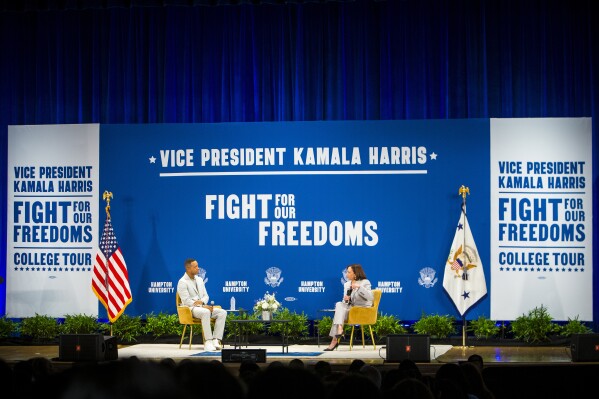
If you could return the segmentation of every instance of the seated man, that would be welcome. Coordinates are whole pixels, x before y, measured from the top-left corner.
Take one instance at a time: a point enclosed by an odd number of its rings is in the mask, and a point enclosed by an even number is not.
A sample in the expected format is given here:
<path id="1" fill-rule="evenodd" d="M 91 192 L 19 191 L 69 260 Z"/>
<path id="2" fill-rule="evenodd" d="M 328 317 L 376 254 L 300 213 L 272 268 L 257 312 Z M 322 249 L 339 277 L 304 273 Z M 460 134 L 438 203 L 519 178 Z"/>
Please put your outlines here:
<path id="1" fill-rule="evenodd" d="M 190 307 L 194 318 L 201 319 L 205 342 L 203 348 L 207 351 L 221 350 L 222 346 L 221 340 L 222 340 L 227 312 L 225 310 L 208 305 L 209 297 L 202 278 L 198 277 L 199 269 L 198 262 L 193 259 L 188 259 L 184 261 L 185 269 L 185 273 L 178 283 L 177 287 L 177 291 L 180 297 L 182 305 Z M 211 331 L 211 326 L 210 322 L 211 318 L 216 319 L 215 323 L 214 332 Z"/>

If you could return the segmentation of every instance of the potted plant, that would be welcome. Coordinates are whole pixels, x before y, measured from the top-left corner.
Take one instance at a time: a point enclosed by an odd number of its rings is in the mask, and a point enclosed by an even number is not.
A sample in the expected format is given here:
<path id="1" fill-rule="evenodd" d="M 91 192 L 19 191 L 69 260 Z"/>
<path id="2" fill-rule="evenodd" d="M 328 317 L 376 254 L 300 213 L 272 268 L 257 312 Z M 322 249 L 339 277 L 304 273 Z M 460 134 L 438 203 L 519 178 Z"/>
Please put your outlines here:
<path id="1" fill-rule="evenodd" d="M 82 314 L 78 314 L 74 315 L 66 315 L 64 321 L 60 327 L 60 332 L 63 334 L 85 334 L 104 333 L 106 330 L 106 325 L 98 322 L 96 318 L 93 316 Z"/>
<path id="2" fill-rule="evenodd" d="M 278 320 L 291 320 L 287 323 L 272 323 L 268 330 L 270 334 L 284 334 L 289 340 L 289 338 L 297 340 L 308 335 L 308 316 L 303 312 L 300 314 L 294 311 L 293 312 L 286 308 L 282 308 L 273 319 Z"/>
<path id="3" fill-rule="evenodd" d="M 539 343 L 549 341 L 549 334 L 558 332 L 560 329 L 559 325 L 552 322 L 552 318 L 545 306 L 542 305 L 529 311 L 527 315 L 523 315 L 519 317 L 511 323 L 511 330 L 515 339 L 523 340 L 528 343 Z"/>
<path id="4" fill-rule="evenodd" d="M 24 318 L 21 323 L 21 335 L 30 337 L 34 343 L 47 343 L 55 340 L 60 331 L 58 323 L 56 319 L 45 315 L 40 315 L 36 313 L 33 317 Z"/>
<path id="5" fill-rule="evenodd" d="M 400 321 L 396 316 L 379 313 L 376 323 L 372 327 L 375 339 L 382 340 L 387 336 L 393 334 L 403 334 L 407 333 L 406 328 L 402 325 L 401 325 Z"/>
<path id="6" fill-rule="evenodd" d="M 144 333 L 144 329 L 142 325 L 141 318 L 140 316 L 129 316 L 123 313 L 112 325 L 112 333 L 121 343 L 136 342 L 139 337 Z"/>
<path id="7" fill-rule="evenodd" d="M 582 334 L 591 333 L 594 331 L 585 325 L 580 321 L 578 319 L 578 315 L 573 319 L 568 318 L 568 323 L 561 327 L 560 334 L 562 336 L 570 337 L 573 334 Z"/>
<path id="8" fill-rule="evenodd" d="M 444 315 L 425 315 L 424 313 L 420 320 L 416 321 L 413 326 L 414 331 L 419 334 L 427 334 L 431 336 L 431 338 L 447 338 L 448 336 L 456 333 L 455 320 L 454 316 Z"/>
<path id="9" fill-rule="evenodd" d="M 270 295 L 267 291 L 263 298 L 259 299 L 256 303 L 253 308 L 255 314 L 262 317 L 263 320 L 271 320 L 273 313 L 277 311 L 282 305 L 276 300 L 274 293 Z"/>
<path id="10" fill-rule="evenodd" d="M 5 316 L 0 319 L 0 340 L 6 340 L 14 336 L 18 331 L 19 327 L 18 323 L 17 323 L 10 319 Z"/>
<path id="11" fill-rule="evenodd" d="M 468 330 L 474 333 L 475 337 L 479 339 L 488 339 L 494 337 L 498 335 L 500 331 L 500 327 L 497 326 L 495 321 L 491 320 L 487 318 L 482 314 L 478 319 L 470 321 L 470 326 L 469 324 Z"/>
<path id="12" fill-rule="evenodd" d="M 329 333 L 332 327 L 332 317 L 330 316 L 324 316 L 319 320 L 315 320 L 315 327 L 317 331 L 319 338 L 328 336 Z"/>
<path id="13" fill-rule="evenodd" d="M 183 325 L 181 325 L 177 314 L 171 313 L 165 313 L 161 312 L 156 315 L 153 312 L 146 315 L 146 322 L 144 328 L 144 332 L 149 335 L 152 336 L 154 341 L 161 337 L 170 336 L 181 337 Z"/>

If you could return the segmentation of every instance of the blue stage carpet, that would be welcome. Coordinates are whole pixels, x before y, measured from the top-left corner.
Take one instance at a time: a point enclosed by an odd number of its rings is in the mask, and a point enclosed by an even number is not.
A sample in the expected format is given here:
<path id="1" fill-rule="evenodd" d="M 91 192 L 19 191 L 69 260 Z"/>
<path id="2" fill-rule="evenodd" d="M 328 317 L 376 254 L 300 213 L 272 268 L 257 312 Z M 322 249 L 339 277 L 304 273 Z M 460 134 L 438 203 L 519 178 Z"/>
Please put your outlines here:
<path id="1" fill-rule="evenodd" d="M 323 352 L 291 352 L 287 353 L 277 352 L 267 352 L 267 357 L 277 357 L 275 356 L 284 357 L 315 357 L 319 356 L 323 354 Z M 212 352 L 202 352 L 190 355 L 196 357 L 221 357 L 221 352 L 216 351 Z"/>

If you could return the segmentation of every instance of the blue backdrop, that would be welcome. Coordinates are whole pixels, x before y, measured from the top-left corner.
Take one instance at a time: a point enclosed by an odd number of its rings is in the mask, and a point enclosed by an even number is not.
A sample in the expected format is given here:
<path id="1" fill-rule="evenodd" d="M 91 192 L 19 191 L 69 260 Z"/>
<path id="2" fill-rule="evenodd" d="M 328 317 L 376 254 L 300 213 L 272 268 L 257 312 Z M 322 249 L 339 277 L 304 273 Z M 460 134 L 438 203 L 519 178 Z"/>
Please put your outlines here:
<path id="1" fill-rule="evenodd" d="M 151 289 L 166 281 L 175 284 L 184 272 L 183 261 L 188 257 L 196 258 L 206 272 L 207 286 L 212 299 L 228 308 L 232 295 L 238 307 L 249 308 L 267 291 L 274 292 L 285 307 L 319 318 L 318 310 L 332 307 L 343 295 L 342 272 L 348 264 L 361 263 L 374 287 L 381 286 L 385 292 L 380 307 L 382 312 L 399 315 L 404 320 L 416 320 L 424 313 L 456 313 L 442 286 L 443 272 L 461 209 L 460 184 L 468 185 L 473 194 L 468 209 L 470 223 L 484 264 L 489 258 L 490 187 L 489 120 L 472 119 L 447 121 L 369 121 L 134 125 L 101 125 L 100 187 L 116 194 L 110 206 L 112 219 L 129 268 L 134 299 L 126 312 L 136 314 L 172 310 L 173 293 Z M 210 160 L 202 167 L 201 149 L 224 149 L 278 148 L 286 150 L 275 165 L 210 166 Z M 255 195 L 271 195 L 265 209 L 257 199 L 248 217 L 232 215 L 219 219 L 218 196 L 207 205 L 206 196 Z M 161 150 L 191 149 L 193 166 L 163 167 Z M 371 148 L 378 148 L 377 153 L 395 148 L 409 152 L 409 157 L 400 157 L 400 164 L 372 164 L 369 155 Z M 332 155 L 327 164 L 308 165 L 310 152 L 318 147 L 348 153 L 340 159 L 350 165 L 338 165 Z M 430 286 L 418 283 L 424 268 L 434 269 L 438 280 Z M 489 314 L 488 296 L 468 315 Z M 281 271 L 280 278 L 268 285 L 266 270 L 273 266 Z M 316 243 L 316 224 L 326 227 L 322 243 Z M 274 223 L 282 227 L 284 240 L 271 241 L 275 231 Z M 294 227 L 293 222 L 304 223 L 307 238 L 301 242 L 301 226 Z M 277 194 L 286 194 L 294 203 L 277 202 Z M 240 284 L 247 289 L 230 293 L 231 284 Z M 286 218 L 275 213 L 278 207 L 292 213 Z M 465 151 L 465 145 L 487 150 Z M 358 241 L 345 238 L 350 232 Z M 302 148 L 301 157 L 293 153 Z"/>

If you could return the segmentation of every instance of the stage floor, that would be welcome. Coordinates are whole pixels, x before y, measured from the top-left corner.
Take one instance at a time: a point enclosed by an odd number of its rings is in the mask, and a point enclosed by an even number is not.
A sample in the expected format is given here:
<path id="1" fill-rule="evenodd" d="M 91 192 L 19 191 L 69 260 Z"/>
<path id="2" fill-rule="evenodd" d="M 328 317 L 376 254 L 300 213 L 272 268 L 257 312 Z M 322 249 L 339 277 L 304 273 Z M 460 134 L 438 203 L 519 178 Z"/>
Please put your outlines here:
<path id="1" fill-rule="evenodd" d="M 483 358 L 485 365 L 568 364 L 572 363 L 569 347 L 562 346 L 556 347 L 509 347 L 471 346 L 466 347 L 446 345 L 431 345 L 430 353 L 431 359 L 429 363 L 418 364 L 423 368 L 434 372 L 438 366 L 444 363 L 455 363 L 466 360 L 471 354 L 480 354 Z M 339 367 L 349 366 L 354 359 L 361 359 L 367 363 L 375 365 L 396 367 L 397 363 L 386 362 L 386 346 L 377 346 L 376 351 L 370 346 L 363 347 L 360 345 L 354 346 L 351 352 L 348 344 L 339 346 L 338 351 L 324 352 L 325 345 L 289 345 L 289 353 L 283 353 L 280 346 L 268 346 L 252 345 L 247 349 L 255 349 L 262 348 L 267 350 L 267 364 L 274 361 L 279 361 L 286 363 L 294 358 L 301 358 L 307 366 L 323 360 Z M 158 360 L 169 358 L 179 361 L 183 359 L 212 360 L 221 360 L 220 352 L 205 352 L 202 345 L 193 345 L 191 350 L 184 344 L 180 350 L 178 344 L 140 344 L 124 346 L 119 344 L 118 356 L 122 358 L 134 356 L 141 359 Z M 59 362 L 59 345 L 48 345 L 46 346 L 0 346 L 0 357 L 9 363 L 13 363 L 35 357 L 46 357 L 57 364 L 70 362 Z M 225 349 L 232 349 L 232 346 L 225 345 Z"/>

